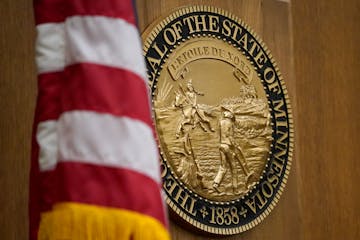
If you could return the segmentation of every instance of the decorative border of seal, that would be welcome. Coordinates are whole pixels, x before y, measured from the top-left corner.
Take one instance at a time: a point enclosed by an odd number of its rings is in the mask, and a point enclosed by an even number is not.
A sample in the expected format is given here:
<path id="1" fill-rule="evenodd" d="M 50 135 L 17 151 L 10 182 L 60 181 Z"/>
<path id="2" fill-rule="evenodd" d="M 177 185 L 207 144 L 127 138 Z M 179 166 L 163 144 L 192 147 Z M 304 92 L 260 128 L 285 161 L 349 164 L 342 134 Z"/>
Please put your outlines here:
<path id="1" fill-rule="evenodd" d="M 222 228 L 209 226 L 192 218 L 182 209 L 168 196 L 166 196 L 166 202 L 175 213 L 187 222 L 199 229 L 209 233 L 225 235 L 237 234 L 253 228 L 268 216 L 279 200 L 280 196 L 284 190 L 288 177 L 292 161 L 294 142 L 294 131 L 291 105 L 287 90 L 282 75 L 269 50 L 259 36 L 253 32 L 251 28 L 240 19 L 234 15 L 222 9 L 211 6 L 190 6 L 176 10 L 162 20 L 157 20 L 144 31 L 142 35 L 144 42 L 143 54 L 145 56 L 156 38 L 169 23 L 182 16 L 192 14 L 197 12 L 202 13 L 211 13 L 220 15 L 229 19 L 237 23 L 251 35 L 266 54 L 276 75 L 277 80 L 280 84 L 281 90 L 284 97 L 286 108 L 289 137 L 289 144 L 287 147 L 287 157 L 284 164 L 286 166 L 285 170 L 279 178 L 280 184 L 274 191 L 277 191 L 271 198 L 271 200 L 263 211 L 253 219 L 242 225 L 233 227 L 226 227 Z M 186 39 L 182 39 L 175 44 L 164 57 L 155 76 L 149 76 L 149 84 L 152 90 L 152 96 L 154 92 L 158 78 L 162 69 L 162 65 L 166 60 L 174 49 L 179 45 L 192 37 L 214 37 L 221 39 L 239 50 L 249 61 L 253 65 L 255 70 L 258 74 L 266 92 L 266 96 L 269 100 L 269 94 L 260 73 L 253 60 L 253 56 L 249 56 L 246 51 L 242 50 L 241 46 L 237 44 L 233 41 L 224 37 L 203 33 L 195 33 L 189 35 Z M 170 166 L 166 166 L 169 168 L 174 181 L 186 191 L 195 197 L 209 204 L 213 204 L 224 207 L 229 206 L 245 199 L 250 195 L 255 188 L 259 187 L 264 175 L 270 167 L 268 163 L 271 161 L 269 156 L 262 175 L 259 182 L 247 194 L 241 198 L 233 201 L 219 202 L 206 199 L 199 196 L 180 182 L 172 170 Z M 272 108 L 269 108 L 271 115 L 271 123 L 274 136 L 274 112 Z M 273 152 L 274 146 L 274 138 L 271 147 L 270 156 Z M 162 157 L 164 164 L 168 164 L 166 158 Z M 161 149 L 159 144 L 160 152 Z"/>

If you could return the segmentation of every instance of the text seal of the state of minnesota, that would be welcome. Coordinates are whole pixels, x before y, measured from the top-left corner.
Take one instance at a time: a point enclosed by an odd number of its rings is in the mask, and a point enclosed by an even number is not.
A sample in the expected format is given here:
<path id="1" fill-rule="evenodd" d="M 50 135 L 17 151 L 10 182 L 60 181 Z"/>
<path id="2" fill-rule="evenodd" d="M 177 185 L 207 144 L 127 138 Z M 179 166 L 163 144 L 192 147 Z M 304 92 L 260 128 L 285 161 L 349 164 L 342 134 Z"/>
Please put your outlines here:
<path id="1" fill-rule="evenodd" d="M 152 92 L 153 110 L 159 142 L 162 166 L 163 189 L 166 194 L 166 200 L 173 214 L 191 226 L 209 233 L 225 235 L 240 233 L 253 227 L 265 218 L 275 206 L 284 187 L 290 167 L 293 148 L 293 130 L 290 104 L 284 82 L 268 50 L 259 38 L 238 18 L 220 9 L 206 6 L 195 6 L 180 9 L 153 24 L 143 35 L 145 56 L 149 81 Z"/>

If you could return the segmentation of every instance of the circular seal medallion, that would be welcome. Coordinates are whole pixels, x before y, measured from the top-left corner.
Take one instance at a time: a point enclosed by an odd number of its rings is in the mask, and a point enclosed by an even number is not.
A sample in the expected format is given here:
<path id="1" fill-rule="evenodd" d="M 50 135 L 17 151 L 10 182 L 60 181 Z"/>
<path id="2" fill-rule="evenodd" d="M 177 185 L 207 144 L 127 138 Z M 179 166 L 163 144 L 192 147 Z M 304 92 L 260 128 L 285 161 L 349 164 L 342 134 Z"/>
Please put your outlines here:
<path id="1" fill-rule="evenodd" d="M 271 55 L 260 39 L 238 18 L 220 9 L 204 6 L 195 6 L 180 9 L 154 24 L 143 34 L 144 42 L 144 53 L 147 66 L 149 82 L 152 92 L 153 108 L 161 155 L 163 184 L 167 203 L 174 213 L 193 226 L 206 232 L 225 235 L 240 233 L 253 227 L 265 218 L 276 204 L 284 187 L 290 167 L 293 147 L 293 130 L 290 103 L 284 83 Z"/>

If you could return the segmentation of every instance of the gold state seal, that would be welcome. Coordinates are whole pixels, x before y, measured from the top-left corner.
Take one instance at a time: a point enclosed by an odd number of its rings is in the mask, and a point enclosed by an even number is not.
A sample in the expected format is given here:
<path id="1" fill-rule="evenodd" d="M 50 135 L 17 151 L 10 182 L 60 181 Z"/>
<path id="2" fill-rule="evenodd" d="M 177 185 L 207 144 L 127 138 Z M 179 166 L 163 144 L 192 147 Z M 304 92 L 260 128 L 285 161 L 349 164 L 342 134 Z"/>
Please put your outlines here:
<path id="1" fill-rule="evenodd" d="M 207 232 L 218 234 L 235 234 L 251 228 L 267 216 L 276 203 L 283 189 L 290 166 L 293 145 L 292 141 L 293 135 L 290 105 L 285 86 L 273 60 L 265 46 L 242 21 L 220 9 L 203 6 L 195 6 L 178 10 L 159 22 L 144 33 L 144 49 L 154 108 L 154 114 L 159 141 L 162 163 L 163 190 L 165 190 L 167 203 L 176 214 L 195 227 Z"/>

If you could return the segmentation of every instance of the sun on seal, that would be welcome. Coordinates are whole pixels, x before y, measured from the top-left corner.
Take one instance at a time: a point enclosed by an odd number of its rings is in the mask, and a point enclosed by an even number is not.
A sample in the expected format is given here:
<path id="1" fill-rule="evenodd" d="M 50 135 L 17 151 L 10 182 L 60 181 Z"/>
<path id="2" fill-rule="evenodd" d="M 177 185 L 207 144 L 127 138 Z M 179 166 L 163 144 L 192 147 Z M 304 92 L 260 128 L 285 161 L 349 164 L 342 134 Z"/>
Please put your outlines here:
<path id="1" fill-rule="evenodd" d="M 205 6 L 195 6 L 182 8 L 159 20 L 143 33 L 144 51 L 148 72 L 149 83 L 152 94 L 154 116 L 161 154 L 163 187 L 169 207 L 176 215 L 192 226 L 208 233 L 226 235 L 240 233 L 253 227 L 266 217 L 276 204 L 284 188 L 290 167 L 293 148 L 293 130 L 290 104 L 284 82 L 272 57 L 262 41 L 254 34 L 244 22 L 221 9 Z"/>

